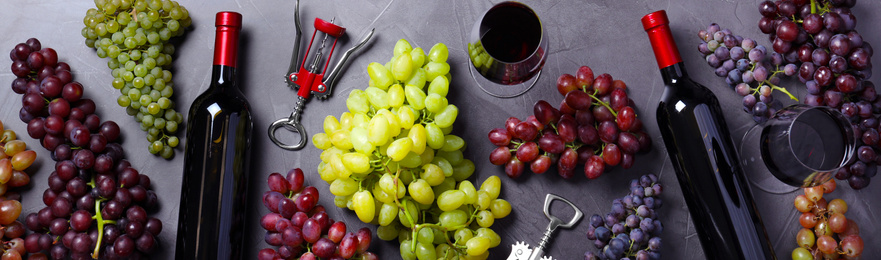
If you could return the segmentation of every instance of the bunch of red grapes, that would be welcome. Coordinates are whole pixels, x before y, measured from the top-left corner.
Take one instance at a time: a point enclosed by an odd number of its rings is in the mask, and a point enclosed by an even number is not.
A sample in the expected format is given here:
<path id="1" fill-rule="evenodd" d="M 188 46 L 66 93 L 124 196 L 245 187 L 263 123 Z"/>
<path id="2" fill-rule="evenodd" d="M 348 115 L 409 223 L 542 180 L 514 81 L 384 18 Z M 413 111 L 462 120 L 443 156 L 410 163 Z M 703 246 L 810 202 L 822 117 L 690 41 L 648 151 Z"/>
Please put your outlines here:
<path id="1" fill-rule="evenodd" d="M 807 93 L 803 100 L 805 104 L 816 106 L 826 106 L 838 109 L 850 119 L 857 137 L 862 143 L 857 149 L 858 160 L 837 173 L 836 179 L 847 180 L 852 188 L 861 189 L 868 186 L 870 178 L 876 174 L 877 166 L 881 161 L 879 141 L 879 113 L 881 113 L 881 99 L 876 92 L 874 84 L 868 80 L 871 76 L 873 49 L 855 29 L 856 19 L 850 9 L 855 6 L 856 0 L 779 0 L 774 2 L 766 1 L 759 4 L 759 12 L 763 15 L 758 24 L 761 31 L 769 35 L 774 50 L 787 56 L 796 56 L 799 64 L 798 79 L 806 84 Z"/>
<path id="2" fill-rule="evenodd" d="M 25 234 L 26 227 L 23 223 L 17 220 L 22 211 L 21 196 L 15 190 L 30 183 L 30 178 L 25 170 L 33 164 L 37 155 L 35 151 L 26 149 L 26 143 L 17 139 L 14 131 L 10 129 L 5 129 L 1 121 L 0 123 L 0 159 L 0 251 L 2 255 L 0 259 L 21 259 L 26 253 L 24 246 L 24 241 L 21 237 Z"/>
<path id="3" fill-rule="evenodd" d="M 573 177 L 578 164 L 584 164 L 584 173 L 587 178 L 594 179 L 600 176 L 606 169 L 619 165 L 626 169 L 632 167 L 636 153 L 649 151 L 651 147 L 651 138 L 644 132 L 642 122 L 637 117 L 632 100 L 628 97 L 626 84 L 620 80 L 614 80 L 610 74 L 602 74 L 596 77 L 590 67 L 582 66 L 577 71 L 576 75 L 564 74 L 557 79 L 557 90 L 565 97 L 557 109 L 545 101 L 540 99 L 534 106 L 534 113 L 523 122 L 514 116 L 506 120 L 505 127 L 491 130 L 488 135 L 489 140 L 498 147 L 490 153 L 490 161 L 496 165 L 505 165 L 505 173 L 512 178 L 517 178 L 522 174 L 527 164 L 532 172 L 539 174 L 546 172 L 553 163 L 557 165 L 559 175 L 565 179 Z"/>
<path id="4" fill-rule="evenodd" d="M 92 100 L 83 98 L 84 87 L 74 80 L 68 64 L 58 61 L 57 53 L 52 48 L 43 48 L 37 39 L 32 38 L 15 46 L 9 55 L 13 61 L 11 71 L 18 77 L 11 83 L 14 93 L 23 94 L 20 119 L 27 124 L 27 132 L 32 138 L 40 139 L 43 147 L 52 152 L 52 157 L 56 162 L 54 170 L 48 177 L 49 188 L 42 194 L 45 207 L 25 218 L 25 226 L 34 232 L 24 239 L 24 247 L 29 253 L 47 252 L 52 259 L 74 259 L 103 258 L 107 259 L 140 258 L 158 248 L 157 238 L 162 228 L 162 222 L 155 218 L 148 217 L 148 210 L 154 210 L 159 202 L 156 195 L 151 189 L 150 177 L 138 173 L 124 157 L 124 150 L 119 143 L 120 127 L 113 121 L 102 122 L 95 112 L 96 106 Z"/>
<path id="5" fill-rule="evenodd" d="M 270 190 L 263 194 L 263 205 L 272 212 L 261 217 L 261 226 L 267 231 L 264 238 L 266 243 L 277 248 L 264 248 L 258 252 L 258 259 L 262 260 L 281 259 L 298 259 L 302 260 L 327 259 L 354 259 L 375 260 L 379 258 L 373 253 L 367 251 L 373 236 L 369 228 L 362 228 L 354 232 L 346 232 L 346 223 L 339 221 L 335 221 L 328 216 L 323 206 L 317 204 L 319 197 L 318 189 L 311 186 L 304 187 L 304 174 L 301 169 L 297 168 L 289 171 L 286 176 L 276 173 L 271 173 L 267 180 Z"/>
<path id="6" fill-rule="evenodd" d="M 796 243 L 800 246 L 792 251 L 792 260 L 829 259 L 859 259 L 864 248 L 863 240 L 860 236 L 859 228 L 856 222 L 845 217 L 848 210 L 848 205 L 843 199 L 834 199 L 828 202 L 822 195 L 833 192 L 836 188 L 836 183 L 833 179 L 821 185 L 804 189 L 804 195 L 798 195 L 794 201 L 795 208 L 803 214 L 798 219 L 803 228 L 796 234 Z"/>

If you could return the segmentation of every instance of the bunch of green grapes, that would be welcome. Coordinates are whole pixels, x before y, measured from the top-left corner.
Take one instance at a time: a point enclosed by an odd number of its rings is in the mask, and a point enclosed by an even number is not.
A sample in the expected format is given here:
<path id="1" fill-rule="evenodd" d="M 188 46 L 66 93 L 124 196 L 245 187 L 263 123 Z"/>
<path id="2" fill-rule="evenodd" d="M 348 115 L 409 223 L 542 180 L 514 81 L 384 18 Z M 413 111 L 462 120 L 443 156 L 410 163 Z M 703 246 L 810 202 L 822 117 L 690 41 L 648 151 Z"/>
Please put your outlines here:
<path id="1" fill-rule="evenodd" d="M 181 113 L 175 111 L 172 96 L 175 90 L 170 69 L 175 48 L 169 41 L 172 37 L 182 35 L 191 22 L 187 9 L 174 1 L 164 0 L 95 0 L 96 7 L 88 10 L 83 21 L 85 25 L 82 31 L 87 46 L 96 49 L 97 56 L 108 59 L 107 65 L 112 71 L 112 87 L 122 92 L 117 99 L 118 104 L 126 109 L 127 114 L 134 116 L 140 124 L 141 129 L 147 132 L 148 151 L 170 160 L 174 155 L 173 148 L 179 145 L 179 139 L 176 134 L 183 119 Z"/>
<path id="2" fill-rule="evenodd" d="M 314 146 L 323 150 L 318 170 L 321 178 L 329 183 L 336 206 L 352 209 L 362 222 L 378 224 L 377 235 L 384 240 L 399 240 L 402 259 L 487 259 L 489 248 L 498 246 L 501 237 L 490 228 L 496 219 L 507 216 L 511 211 L 511 205 L 499 197 L 501 181 L 497 176 L 488 177 L 478 188 L 468 179 L 476 171 L 473 162 L 463 157 L 464 139 L 451 133 L 459 109 L 447 101 L 450 80 L 447 47 L 441 43 L 434 45 L 426 56 L 422 48 L 414 48 L 403 38 L 396 43 L 391 61 L 385 64 L 374 63 L 368 64 L 369 86 L 364 90 L 357 89 L 351 92 L 346 102 L 349 111 L 342 114 L 339 120 L 333 116 L 325 117 L 323 133 L 315 134 L 312 139 Z"/>

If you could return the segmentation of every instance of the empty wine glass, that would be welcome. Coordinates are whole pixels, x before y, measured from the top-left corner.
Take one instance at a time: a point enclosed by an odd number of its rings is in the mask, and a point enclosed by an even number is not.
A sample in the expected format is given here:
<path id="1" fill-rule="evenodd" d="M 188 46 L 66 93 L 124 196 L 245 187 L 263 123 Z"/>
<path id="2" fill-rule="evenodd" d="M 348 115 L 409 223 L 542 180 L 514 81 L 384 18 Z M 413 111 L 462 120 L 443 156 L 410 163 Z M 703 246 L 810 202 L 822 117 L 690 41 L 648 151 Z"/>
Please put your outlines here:
<path id="1" fill-rule="evenodd" d="M 781 109 L 764 124 L 755 126 L 746 133 L 741 144 L 740 158 L 748 179 L 758 188 L 771 193 L 787 193 L 802 187 L 810 187 L 819 185 L 831 179 L 838 170 L 849 163 L 854 157 L 856 143 L 853 129 L 846 117 L 837 110 L 826 107 L 814 107 L 798 104 Z"/>
<path id="2" fill-rule="evenodd" d="M 519 96 L 533 87 L 537 81 L 546 59 L 548 45 L 546 33 L 539 17 L 533 10 L 524 4 L 516 2 L 503 2 L 493 6 L 482 15 L 476 22 L 468 37 L 468 49 L 471 75 L 482 90 L 493 97 L 506 98 Z"/>

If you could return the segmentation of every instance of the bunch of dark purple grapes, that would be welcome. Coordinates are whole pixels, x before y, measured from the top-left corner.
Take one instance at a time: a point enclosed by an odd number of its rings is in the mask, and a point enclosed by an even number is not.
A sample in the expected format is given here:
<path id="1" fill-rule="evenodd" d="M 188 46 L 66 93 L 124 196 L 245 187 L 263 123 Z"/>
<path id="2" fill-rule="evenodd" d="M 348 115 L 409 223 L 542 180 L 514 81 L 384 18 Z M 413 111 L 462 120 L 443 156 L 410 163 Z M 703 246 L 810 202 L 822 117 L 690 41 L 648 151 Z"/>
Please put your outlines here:
<path id="1" fill-rule="evenodd" d="M 784 88 L 778 86 L 781 80 L 780 74 L 792 76 L 798 73 L 798 66 L 794 64 L 798 57 L 784 56 L 769 50 L 752 39 L 733 34 L 729 29 L 721 29 L 718 24 L 713 23 L 705 30 L 700 30 L 698 36 L 702 41 L 698 47 L 699 52 L 704 53 L 708 65 L 714 68 L 717 76 L 725 78 L 727 84 L 743 97 L 743 110 L 752 115 L 754 120 L 758 123 L 762 123 L 768 120 L 775 112 L 783 107 L 782 101 L 775 100 L 772 94 L 775 91 L 783 92 L 791 98 L 798 100 Z"/>
<path id="2" fill-rule="evenodd" d="M 113 121 L 102 122 L 95 112 L 95 104 L 92 100 L 83 98 L 83 86 L 74 80 L 68 64 L 59 61 L 56 52 L 50 48 L 42 48 L 38 39 L 30 38 L 27 42 L 16 45 L 10 53 L 13 62 L 11 70 L 18 78 L 12 82 L 12 91 L 23 95 L 20 119 L 27 124 L 27 132 L 32 138 L 41 139 L 42 146 L 51 152 L 56 168 L 48 177 L 49 188 L 42 195 L 46 207 L 25 217 L 25 226 L 34 232 L 26 237 L 24 243 L 25 249 L 31 253 L 48 251 L 52 259 L 78 259 L 99 258 L 112 259 L 144 257 L 158 247 L 157 237 L 162 230 L 162 222 L 155 218 L 148 217 L 148 210 L 154 210 L 158 202 L 156 194 L 150 190 L 151 182 L 149 177 L 138 173 L 124 157 L 124 150 L 119 143 L 120 129 Z"/>
<path id="3" fill-rule="evenodd" d="M 648 174 L 632 180 L 630 184 L 630 194 L 613 201 L 610 212 L 603 217 L 597 214 L 592 215 L 589 219 L 590 223 L 587 234 L 588 240 L 593 240 L 598 252 L 589 251 L 585 252 L 585 260 L 608 259 L 634 259 L 639 260 L 660 259 L 661 234 L 663 227 L 656 214 L 655 210 L 662 206 L 662 202 L 659 196 L 662 192 L 662 187 L 655 174 Z"/>
<path id="4" fill-rule="evenodd" d="M 520 177 L 527 163 L 532 172 L 540 174 L 548 170 L 552 164 L 557 164 L 559 175 L 566 179 L 571 179 L 578 164 L 584 164 L 584 172 L 587 178 L 594 179 L 600 176 L 606 169 L 619 165 L 626 169 L 632 167 L 636 153 L 649 151 L 651 147 L 651 138 L 644 132 L 642 122 L 637 117 L 633 103 L 626 93 L 627 86 L 622 80 L 614 80 L 610 74 L 602 74 L 595 78 L 592 70 L 586 66 L 581 66 L 575 75 L 563 74 L 557 79 L 557 90 L 565 97 L 558 109 L 541 99 L 534 106 L 534 115 L 529 116 L 524 122 L 513 116 L 507 120 L 504 128 L 497 128 L 490 131 L 488 135 L 489 141 L 498 146 L 490 155 L 490 162 L 496 165 L 505 165 L 505 173 L 512 178 Z"/>
<path id="5" fill-rule="evenodd" d="M 320 258 L 325 259 L 354 259 L 375 260 L 379 258 L 374 253 L 366 251 L 369 247 L 372 237 L 371 231 L 367 228 L 362 228 L 355 232 L 346 233 L 346 224 L 340 221 L 336 222 L 328 216 L 323 206 L 317 204 L 319 197 L 318 189 L 311 186 L 304 187 L 304 174 L 301 169 L 296 168 L 289 171 L 285 177 L 278 173 L 272 173 L 268 178 L 269 191 L 265 192 L 263 196 L 263 203 L 271 212 L 261 217 L 261 226 L 266 230 L 265 243 L 279 248 L 264 248 L 258 252 L 258 259 L 262 260 L 281 259 L 291 259 L 312 260 Z"/>
<path id="6" fill-rule="evenodd" d="M 797 58 L 796 63 L 800 63 L 798 79 L 806 85 L 807 93 L 803 103 L 814 106 L 826 106 L 838 109 L 849 118 L 860 144 L 857 151 L 858 159 L 847 167 L 841 169 L 836 176 L 839 180 L 846 180 L 853 189 L 861 189 L 869 185 L 870 178 L 877 173 L 877 166 L 881 161 L 879 141 L 879 113 L 881 113 L 881 101 L 872 82 L 868 81 L 871 76 L 873 50 L 869 42 L 864 42 L 861 35 L 855 30 L 856 20 L 850 9 L 856 4 L 855 0 L 790 0 L 773 2 L 766 1 L 759 4 L 759 11 L 763 16 L 758 24 L 761 31 L 769 35 L 775 51 Z"/>

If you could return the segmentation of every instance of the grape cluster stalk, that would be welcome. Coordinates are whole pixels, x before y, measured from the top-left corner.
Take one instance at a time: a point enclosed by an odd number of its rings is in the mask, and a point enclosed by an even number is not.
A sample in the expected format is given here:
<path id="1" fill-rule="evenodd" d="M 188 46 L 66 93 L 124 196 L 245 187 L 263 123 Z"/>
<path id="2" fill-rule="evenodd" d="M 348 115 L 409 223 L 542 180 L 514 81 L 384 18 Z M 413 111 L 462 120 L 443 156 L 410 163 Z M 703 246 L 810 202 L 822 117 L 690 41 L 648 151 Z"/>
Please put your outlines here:
<path id="1" fill-rule="evenodd" d="M 848 205 L 843 199 L 834 199 L 827 202 L 826 198 L 823 198 L 824 194 L 832 193 L 837 187 L 836 181 L 833 179 L 821 185 L 803 189 L 804 194 L 796 196 L 794 203 L 795 208 L 802 213 L 798 221 L 803 228 L 799 230 L 796 236 L 797 247 L 793 250 L 791 255 L 793 260 L 826 259 L 860 259 L 864 246 L 857 223 L 853 220 L 844 216 L 848 210 Z"/>
<path id="2" fill-rule="evenodd" d="M 779 84 L 783 76 L 795 77 L 804 84 L 806 93 L 799 101 L 812 106 L 826 106 L 838 110 L 849 119 L 857 140 L 856 160 L 839 170 L 834 177 L 839 180 L 846 180 L 850 187 L 857 190 L 867 187 L 881 162 L 881 134 L 881 101 L 873 83 L 869 80 L 871 76 L 873 48 L 856 30 L 856 18 L 851 10 L 856 4 L 856 0 L 778 0 L 761 2 L 757 8 L 762 17 L 758 22 L 758 28 L 769 37 L 771 50 L 757 44 L 754 40 L 738 36 L 716 24 L 712 24 L 705 30 L 700 30 L 698 35 L 702 40 L 697 50 L 705 55 L 708 63 L 738 94 L 743 96 L 743 108 L 759 123 L 764 122 L 783 106 L 782 102 L 773 98 L 772 93 L 776 91 L 784 93 L 794 100 L 799 100 Z"/>
<path id="3" fill-rule="evenodd" d="M 87 47 L 95 48 L 97 56 L 101 58 L 108 58 L 107 64 L 113 78 L 111 86 L 121 92 L 116 102 L 140 123 L 140 128 L 147 133 L 148 151 L 167 159 L 174 158 L 174 148 L 178 146 L 180 141 L 176 134 L 183 119 L 181 113 L 175 111 L 172 96 L 174 92 L 171 69 L 172 59 L 175 49 L 170 40 L 174 37 L 182 35 L 192 22 L 187 10 L 177 2 L 166 0 L 95 0 L 96 8 L 89 9 L 83 19 L 85 27 L 81 30 Z"/>
<path id="4" fill-rule="evenodd" d="M 329 183 L 335 206 L 352 209 L 362 222 L 380 224 L 376 231 L 378 237 L 386 241 L 399 239 L 401 257 L 406 260 L 448 258 L 471 259 L 488 259 L 490 248 L 498 246 L 501 240 L 498 234 L 490 228 L 496 219 L 505 217 L 511 213 L 511 203 L 500 198 L 501 180 L 496 176 L 485 179 L 478 190 L 468 178 L 475 172 L 475 164 L 462 156 L 466 141 L 451 133 L 460 109 L 445 98 L 450 90 L 450 79 L 447 46 L 441 43 L 435 44 L 427 54 L 421 47 L 413 48 L 408 41 L 401 39 L 395 44 L 391 60 L 384 65 L 376 62 L 368 64 L 367 71 L 370 78 L 367 89 L 353 89 L 346 101 L 349 111 L 342 114 L 339 119 L 329 115 L 324 122 L 324 132 L 312 136 L 313 145 L 323 150 L 318 170 L 322 179 Z"/>
<path id="5" fill-rule="evenodd" d="M 83 97 L 84 91 L 82 84 L 74 81 L 69 65 L 58 61 L 57 53 L 52 48 L 43 48 L 38 39 L 32 38 L 23 43 L 17 44 L 9 54 L 13 61 L 12 72 L 18 77 L 11 83 L 14 93 L 23 94 L 20 119 L 27 124 L 27 131 L 30 137 L 41 140 L 42 146 L 52 153 L 52 158 L 55 162 L 54 169 L 48 178 L 48 188 L 43 192 L 42 201 L 47 206 L 25 217 L 25 226 L 33 232 L 24 239 L 25 250 L 36 255 L 45 254 L 54 259 L 82 259 L 95 258 L 118 259 L 144 257 L 159 247 L 157 237 L 162 229 L 161 221 L 148 215 L 148 211 L 155 211 L 158 203 L 157 195 L 151 190 L 151 181 L 149 177 L 138 172 L 124 157 L 124 151 L 120 143 L 120 127 L 113 121 L 102 121 L 95 111 L 95 102 Z"/>
<path id="6" fill-rule="evenodd" d="M 587 238 L 593 241 L 595 246 L 599 251 L 595 252 L 591 250 L 587 251 L 584 256 L 584 260 L 615 259 L 656 260 L 661 258 L 660 250 L 661 244 L 661 234 L 663 227 L 656 212 L 662 205 L 661 194 L 664 188 L 658 181 L 657 175 L 649 174 L 630 181 L 630 193 L 621 198 L 613 200 L 610 211 L 604 216 L 594 214 L 589 218 L 590 226 L 588 227 Z"/>
<path id="7" fill-rule="evenodd" d="M 1 120 L 0 123 L 0 160 L 0 254 L 0 259 L 22 259 L 26 254 L 23 237 L 26 230 L 25 224 L 17 220 L 22 212 L 21 196 L 18 192 L 20 188 L 30 183 L 30 177 L 26 171 L 35 162 L 37 155 L 35 151 L 27 149 L 25 142 L 18 140 L 15 132 L 11 129 L 5 129 Z M 45 259 L 45 254 L 35 254 L 30 257 L 37 259 Z"/>
<path id="8" fill-rule="evenodd" d="M 572 178 L 578 164 L 584 164 L 584 173 L 587 178 L 594 179 L 602 175 L 604 171 L 618 165 L 625 169 L 632 167 L 637 153 L 648 152 L 651 148 L 651 138 L 644 131 L 642 122 L 637 117 L 633 101 L 628 97 L 626 84 L 620 80 L 614 80 L 610 74 L 602 74 L 596 77 L 589 66 L 581 66 L 577 71 L 576 75 L 564 74 L 557 79 L 557 91 L 565 97 L 557 109 L 543 99 L 534 104 L 534 115 L 529 115 L 524 122 L 515 117 L 508 118 L 505 123 L 505 127 L 491 130 L 488 135 L 489 141 L 498 147 L 490 153 L 489 161 L 496 165 L 505 165 L 505 174 L 511 178 L 517 178 L 523 174 L 527 163 L 532 172 L 538 174 L 545 172 L 556 163 L 559 175 L 565 179 Z"/>
<path id="9" fill-rule="evenodd" d="M 352 259 L 377 260 L 378 256 L 372 252 L 366 251 L 369 247 L 372 239 L 372 232 L 367 228 L 362 228 L 354 232 L 347 232 L 346 222 L 335 221 L 329 217 L 323 206 L 317 204 L 319 197 L 318 189 L 311 186 L 304 186 L 304 172 L 298 168 L 290 170 L 285 177 L 278 173 L 271 173 L 267 181 L 270 190 L 264 193 L 263 198 L 264 206 L 271 211 L 261 218 L 261 226 L 267 231 L 264 238 L 266 243 L 277 248 L 264 248 L 258 252 L 258 260 L 285 259 L 313 260 L 319 258 L 326 259 Z"/>

